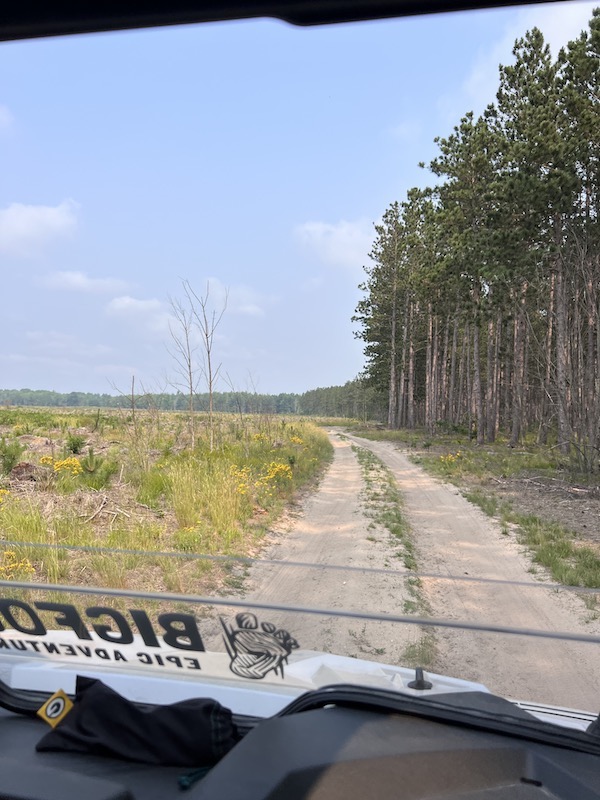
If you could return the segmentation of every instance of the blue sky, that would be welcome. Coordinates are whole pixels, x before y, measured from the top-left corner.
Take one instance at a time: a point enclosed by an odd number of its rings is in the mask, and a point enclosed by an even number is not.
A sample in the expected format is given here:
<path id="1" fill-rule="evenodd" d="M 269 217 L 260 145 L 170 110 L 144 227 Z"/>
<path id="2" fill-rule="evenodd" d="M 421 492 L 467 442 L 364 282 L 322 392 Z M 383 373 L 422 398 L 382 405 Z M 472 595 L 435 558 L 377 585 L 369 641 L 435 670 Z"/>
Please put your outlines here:
<path id="1" fill-rule="evenodd" d="M 373 236 L 373 224 L 391 202 L 403 199 L 408 187 L 430 183 L 430 176 L 416 165 L 435 156 L 434 136 L 447 135 L 467 110 L 481 111 L 495 96 L 499 63 L 509 63 L 515 38 L 537 24 L 554 51 L 586 26 L 595 3 L 567 3 L 310 29 L 264 20 L 0 44 L 0 267 L 3 301 L 0 322 L 0 388 L 40 388 L 114 393 L 130 385 L 132 376 L 149 391 L 171 390 L 179 382 L 168 348 L 173 319 L 169 300 L 182 297 L 181 279 L 187 279 L 200 295 L 210 286 L 209 303 L 220 311 L 227 292 L 227 308 L 214 337 L 214 358 L 235 389 L 269 393 L 292 392 L 345 383 L 362 368 L 362 343 L 354 339 L 351 319 Z"/>

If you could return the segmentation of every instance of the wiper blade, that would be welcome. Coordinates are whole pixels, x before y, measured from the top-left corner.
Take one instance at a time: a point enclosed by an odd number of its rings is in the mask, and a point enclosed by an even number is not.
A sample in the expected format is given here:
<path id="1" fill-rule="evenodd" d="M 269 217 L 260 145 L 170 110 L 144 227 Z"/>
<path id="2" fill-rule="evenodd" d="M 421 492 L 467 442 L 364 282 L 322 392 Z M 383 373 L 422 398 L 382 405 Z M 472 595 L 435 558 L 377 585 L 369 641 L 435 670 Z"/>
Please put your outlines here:
<path id="1" fill-rule="evenodd" d="M 337 684 L 308 692 L 293 701 L 276 716 L 283 716 L 321 708 L 328 705 L 382 712 L 412 715 L 443 723 L 461 726 L 600 756 L 600 739 L 583 732 L 539 720 L 503 698 L 478 692 L 461 692 L 423 697 L 406 695 L 380 688 L 360 687 L 349 684 Z M 482 706 L 493 704 L 498 708 L 486 708 Z"/>
<path id="2" fill-rule="evenodd" d="M 0 679 L 0 708 L 17 714 L 34 717 L 39 709 L 48 699 L 52 693 L 48 693 L 33 691 L 17 690 L 10 687 Z"/>
<path id="3" fill-rule="evenodd" d="M 23 716 L 36 717 L 38 711 L 47 700 L 52 696 L 53 692 L 42 692 L 31 690 L 18 690 L 9 686 L 0 679 L 0 709 Z M 241 736 L 245 735 L 260 722 L 261 718 L 248 715 L 244 715 L 233 713 L 233 720 Z M 143 703 L 132 701 L 137 708 L 150 709 L 156 707 L 156 704 Z M 75 695 L 68 695 L 73 700 Z"/>

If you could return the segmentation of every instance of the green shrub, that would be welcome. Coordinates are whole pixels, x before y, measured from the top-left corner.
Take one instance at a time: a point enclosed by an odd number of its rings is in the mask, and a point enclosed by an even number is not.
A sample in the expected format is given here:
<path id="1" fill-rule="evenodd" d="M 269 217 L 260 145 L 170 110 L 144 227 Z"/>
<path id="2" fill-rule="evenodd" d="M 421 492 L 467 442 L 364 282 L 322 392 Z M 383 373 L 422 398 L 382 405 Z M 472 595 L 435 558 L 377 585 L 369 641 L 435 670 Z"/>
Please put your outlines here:
<path id="1" fill-rule="evenodd" d="M 92 489 L 99 490 L 104 488 L 109 485 L 111 478 L 119 471 L 119 464 L 115 461 L 108 459 L 101 459 L 101 463 L 93 472 L 85 471 L 80 475 L 80 483 Z"/>
<path id="2" fill-rule="evenodd" d="M 81 453 L 86 442 L 86 437 L 82 435 L 68 432 L 66 438 L 66 442 L 65 446 L 67 451 L 73 454 L 79 454 Z"/>
<path id="3" fill-rule="evenodd" d="M 80 459 L 80 463 L 85 473 L 93 474 L 98 471 L 103 462 L 103 458 L 95 455 L 91 445 L 88 449 L 88 454 L 84 458 Z"/>
<path id="4" fill-rule="evenodd" d="M 25 449 L 17 440 L 8 441 L 3 436 L 0 442 L 0 471 L 4 474 L 9 474 L 19 461 L 22 454 Z"/>

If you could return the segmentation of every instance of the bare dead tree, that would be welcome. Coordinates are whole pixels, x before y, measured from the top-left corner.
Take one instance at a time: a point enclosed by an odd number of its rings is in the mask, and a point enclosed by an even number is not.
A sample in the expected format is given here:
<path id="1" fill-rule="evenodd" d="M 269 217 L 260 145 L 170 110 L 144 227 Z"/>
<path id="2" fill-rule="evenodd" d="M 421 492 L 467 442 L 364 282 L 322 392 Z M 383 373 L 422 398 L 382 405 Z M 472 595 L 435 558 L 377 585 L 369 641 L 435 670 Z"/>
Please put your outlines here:
<path id="1" fill-rule="evenodd" d="M 194 401 L 201 375 L 197 359 L 198 344 L 194 341 L 196 337 L 194 329 L 195 321 L 192 307 L 186 292 L 187 303 L 175 298 L 170 299 L 171 312 L 174 320 L 168 324 L 171 340 L 171 346 L 167 348 L 175 364 L 176 380 L 171 383 L 178 389 L 184 389 L 188 399 L 188 419 L 191 449 L 195 448 L 196 438 L 195 409 Z M 187 285 L 184 281 L 184 291 Z"/>
<path id="2" fill-rule="evenodd" d="M 221 364 L 214 366 L 213 355 L 214 335 L 222 319 L 227 307 L 228 295 L 227 289 L 220 310 L 210 309 L 210 284 L 207 282 L 205 295 L 200 296 L 195 292 L 188 281 L 184 281 L 183 285 L 195 323 L 200 333 L 203 347 L 203 369 L 209 396 L 209 422 L 210 452 L 214 450 L 214 409 L 213 404 L 214 388 L 220 372 Z"/>
<path id="3" fill-rule="evenodd" d="M 214 392 L 222 364 L 215 365 L 213 349 L 215 333 L 227 308 L 228 292 L 218 310 L 211 307 L 210 298 L 210 285 L 207 281 L 205 294 L 200 295 L 195 291 L 188 280 L 181 280 L 185 299 L 171 299 L 171 309 L 174 320 L 169 327 L 172 345 L 169 351 L 174 360 L 179 380 L 178 386 L 185 388 L 188 398 L 191 446 L 195 448 L 196 438 L 195 411 L 195 398 L 201 378 L 205 379 L 209 400 L 208 419 L 210 452 L 214 449 Z"/>

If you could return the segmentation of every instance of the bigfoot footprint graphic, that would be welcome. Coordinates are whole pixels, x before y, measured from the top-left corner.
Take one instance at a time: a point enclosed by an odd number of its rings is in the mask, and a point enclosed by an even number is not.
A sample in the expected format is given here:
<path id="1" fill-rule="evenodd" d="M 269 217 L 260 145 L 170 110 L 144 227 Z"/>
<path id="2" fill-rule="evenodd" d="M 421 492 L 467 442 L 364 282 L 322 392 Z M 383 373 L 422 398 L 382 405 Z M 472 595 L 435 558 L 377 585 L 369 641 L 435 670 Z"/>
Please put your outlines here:
<path id="1" fill-rule="evenodd" d="M 272 623 L 264 622 L 259 625 L 257 618 L 254 614 L 246 612 L 235 615 L 236 628 L 229 625 L 225 618 L 220 618 L 224 633 L 224 638 L 228 653 L 231 659 L 230 668 L 233 673 L 241 677 L 256 679 L 262 679 L 271 671 L 284 677 L 284 665 L 292 651 L 299 647 L 298 642 L 285 629 L 278 629 Z"/>

